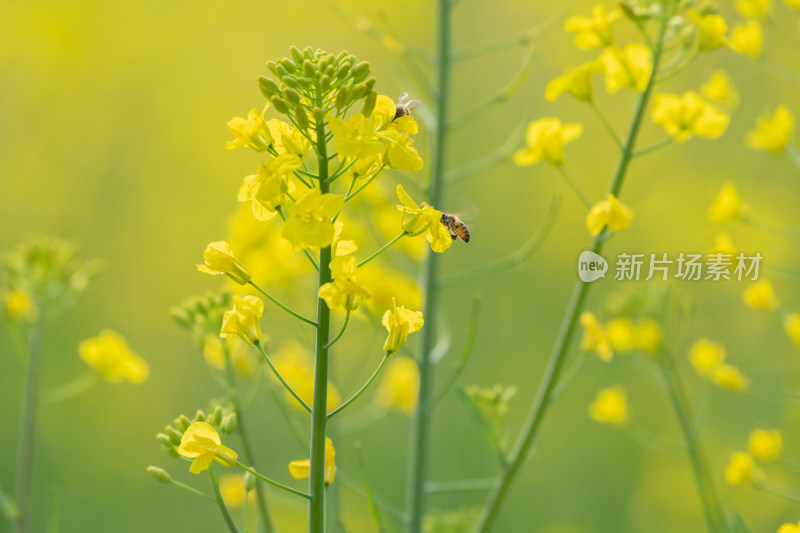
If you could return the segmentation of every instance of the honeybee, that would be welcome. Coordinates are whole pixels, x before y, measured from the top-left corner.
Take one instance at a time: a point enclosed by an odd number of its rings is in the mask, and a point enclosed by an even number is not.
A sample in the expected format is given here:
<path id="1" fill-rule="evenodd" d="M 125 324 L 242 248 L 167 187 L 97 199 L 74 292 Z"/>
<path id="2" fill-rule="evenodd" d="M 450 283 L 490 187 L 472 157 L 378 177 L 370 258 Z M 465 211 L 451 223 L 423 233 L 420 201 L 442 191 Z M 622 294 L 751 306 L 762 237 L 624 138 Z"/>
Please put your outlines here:
<path id="1" fill-rule="evenodd" d="M 440 222 L 450 231 L 452 239 L 460 238 L 463 242 L 468 243 L 470 239 L 470 233 L 466 225 L 454 214 L 443 213 Z"/>
<path id="2" fill-rule="evenodd" d="M 396 102 L 396 110 L 395 119 L 405 116 L 410 115 L 411 110 L 415 109 L 420 106 L 422 102 L 418 100 L 410 100 L 408 93 L 404 92 L 398 98 Z"/>

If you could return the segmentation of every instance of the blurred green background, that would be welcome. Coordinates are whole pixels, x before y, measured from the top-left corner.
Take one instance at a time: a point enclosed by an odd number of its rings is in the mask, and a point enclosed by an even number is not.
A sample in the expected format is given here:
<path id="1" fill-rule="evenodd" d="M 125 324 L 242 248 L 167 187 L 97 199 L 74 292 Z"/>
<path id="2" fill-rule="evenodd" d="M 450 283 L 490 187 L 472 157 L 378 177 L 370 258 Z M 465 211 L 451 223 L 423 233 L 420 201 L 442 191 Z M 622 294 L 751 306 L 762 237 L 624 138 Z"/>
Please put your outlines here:
<path id="1" fill-rule="evenodd" d="M 53 324 L 46 334 L 43 388 L 55 386 L 85 373 L 76 344 L 107 327 L 120 331 L 151 365 L 152 377 L 143 386 L 99 385 L 78 398 L 41 409 L 37 442 L 35 491 L 39 529 L 50 490 L 57 492 L 63 532 L 222 531 L 223 523 L 215 506 L 153 481 L 144 471 L 149 463 L 166 467 L 180 480 L 206 484 L 163 453 L 153 436 L 180 413 L 191 414 L 221 392 L 189 338 L 168 316 L 169 307 L 221 283 L 195 271 L 206 243 L 225 238 L 240 181 L 258 163 L 257 155 L 225 151 L 226 121 L 264 104 L 255 82 L 266 60 L 287 55 L 290 44 L 348 51 L 371 62 L 379 92 L 392 96 L 416 89 L 392 54 L 323 2 L 123 2 L 10 0 L 0 12 L 0 249 L 9 249 L 29 235 L 54 234 L 79 240 L 84 257 L 102 257 L 108 266 L 73 311 Z M 568 393 L 550 411 L 539 446 L 511 492 L 496 531 L 533 531 L 550 533 L 702 531 L 701 510 L 688 460 L 643 448 L 624 433 L 591 421 L 585 409 L 600 388 L 619 383 L 627 386 L 633 417 L 667 439 L 680 440 L 680 433 L 665 391 L 647 380 L 621 357 L 606 365 L 593 357 Z M 444 256 L 444 271 L 451 272 L 510 253 L 539 226 L 553 194 L 562 193 L 562 210 L 545 244 L 520 268 L 444 291 L 444 301 L 454 340 L 452 354 L 442 362 L 442 374 L 460 351 L 473 292 L 485 297 L 473 356 L 459 384 L 514 384 L 519 391 L 506 421 L 512 437 L 528 411 L 573 285 L 577 255 L 589 244 L 582 205 L 549 166 L 517 168 L 508 162 L 473 177 L 447 192 L 450 203 L 465 197 L 479 207 L 468 246 L 458 242 Z M 767 264 L 796 270 L 800 259 L 796 242 L 737 224 L 710 224 L 704 212 L 723 180 L 734 180 L 747 203 L 770 219 L 800 226 L 798 171 L 774 158 L 745 149 L 744 136 L 763 109 L 782 103 L 800 112 L 797 86 L 776 78 L 743 57 L 719 49 L 664 85 L 672 93 L 697 88 L 719 67 L 728 70 L 743 101 L 723 139 L 712 142 L 695 139 L 635 161 L 623 190 L 622 200 L 635 210 L 635 223 L 606 246 L 606 258 L 622 251 L 677 253 L 708 250 L 717 231 L 725 229 L 740 249 L 761 252 Z M 587 107 L 567 97 L 551 104 L 543 99 L 544 86 L 567 66 L 593 57 L 575 48 L 559 23 L 538 42 L 534 73 L 516 96 L 451 136 L 448 168 L 456 168 L 499 146 L 522 120 L 550 115 L 585 123 L 584 136 L 566 148 L 568 166 L 594 200 L 601 199 L 616 162 L 615 148 Z M 777 320 L 742 304 L 743 282 L 677 282 L 673 291 L 697 306 L 688 338 L 710 337 L 729 346 L 729 359 L 754 380 L 786 389 L 796 387 L 799 355 Z M 739 510 L 753 531 L 774 531 L 783 522 L 800 520 L 800 506 L 724 482 L 723 473 L 730 451 L 744 448 L 749 431 L 759 425 L 783 430 L 787 453 L 800 457 L 797 406 L 713 389 L 702 437 L 726 511 Z M 394 413 L 336 442 L 339 470 L 358 478 L 351 443 L 362 441 L 370 476 L 378 493 L 398 506 L 403 506 L 409 419 Z M 495 461 L 456 394 L 444 400 L 434 422 L 432 480 L 487 477 L 495 474 Z M 535 2 L 462 0 L 455 12 L 454 39 L 457 47 L 489 41 L 531 28 L 561 11 L 587 14 L 593 3 L 575 0 L 560 7 Z M 0 486 L 12 487 L 23 370 L 4 329 L 0 335 Z M 494 94 L 518 67 L 523 50 L 510 50 L 456 66 L 452 103 L 457 115 Z M 304 457 L 275 408 L 261 396 L 249 411 L 263 473 L 288 482 L 287 461 Z M 347 8 L 376 20 L 385 15 L 398 35 L 431 49 L 436 16 L 432 3 L 417 0 L 385 5 L 380 16 L 377 2 L 347 1 Z M 345 396 L 361 384 L 379 352 L 362 350 L 381 341 L 365 322 L 356 322 L 360 329 L 334 357 L 334 380 Z M 627 128 L 635 100 L 630 92 L 607 96 L 597 79 L 597 101 L 621 133 Z M 271 491 L 283 531 L 301 531 L 305 505 Z M 362 501 L 343 489 L 343 505 L 348 531 L 370 531 Z M 467 508 L 482 503 L 483 493 L 432 497 L 430 511 Z M 787 308 L 800 310 L 797 279 L 767 271 Z M 300 331 L 275 314 L 265 318 L 264 329 L 277 344 Z M 602 309 L 607 296 L 627 285 L 607 278 L 592 289 L 588 309 Z M 773 58 L 800 67 L 798 52 L 767 39 Z M 662 140 L 662 129 L 646 121 L 640 147 Z M 777 482 L 800 488 L 800 476 L 770 470 Z M 686 363 L 682 368 L 693 398 L 697 398 L 698 381 Z M 616 25 L 621 44 L 637 38 L 625 22 Z M 427 162 L 425 132 L 416 143 Z M 732 6 L 722 2 L 722 13 L 734 20 Z M 281 296 L 300 299 L 306 293 L 286 291 Z"/>

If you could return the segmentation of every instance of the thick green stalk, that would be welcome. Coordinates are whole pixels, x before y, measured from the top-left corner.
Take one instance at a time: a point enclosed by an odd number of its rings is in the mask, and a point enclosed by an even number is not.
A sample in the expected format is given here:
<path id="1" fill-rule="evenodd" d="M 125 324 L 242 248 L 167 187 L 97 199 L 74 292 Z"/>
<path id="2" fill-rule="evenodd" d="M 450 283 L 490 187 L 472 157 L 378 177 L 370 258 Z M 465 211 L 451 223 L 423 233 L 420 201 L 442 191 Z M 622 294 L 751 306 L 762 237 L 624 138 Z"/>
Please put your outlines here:
<path id="1" fill-rule="evenodd" d="M 330 320 L 330 311 L 323 299 L 318 299 L 317 316 L 317 333 L 316 338 L 314 392 L 311 415 L 310 466 L 309 489 L 310 498 L 309 505 L 309 533 L 323 533 L 325 526 L 325 483 L 324 474 L 325 446 L 327 415 L 328 351 L 327 345 L 329 340 Z M 325 120 L 318 120 L 316 125 L 320 192 L 324 194 L 329 192 L 327 147 L 325 141 Z M 330 263 L 331 259 L 331 247 L 320 248 L 318 288 L 331 281 Z"/>
<path id="2" fill-rule="evenodd" d="M 671 354 L 664 352 L 661 359 L 665 376 L 665 380 L 674 409 L 684 435 L 686 447 L 703 504 L 703 509 L 707 524 L 709 533 L 725 533 L 727 529 L 724 514 L 718 497 L 698 438 L 689 402 L 680 377 L 679 371 Z"/>
<path id="3" fill-rule="evenodd" d="M 18 452 L 17 475 L 17 491 L 16 496 L 18 509 L 17 522 L 15 528 L 16 533 L 24 533 L 30 530 L 29 520 L 31 515 L 31 488 L 32 484 L 36 418 L 38 403 L 38 391 L 42 354 L 41 348 L 43 339 L 44 319 L 40 318 L 32 328 L 29 343 L 29 354 L 21 421 Z"/>
<path id="4" fill-rule="evenodd" d="M 216 466 L 214 464 L 208 471 L 211 479 L 212 485 L 214 491 L 215 499 L 222 514 L 230 533 L 239 533 L 239 531 L 228 508 L 223 499 L 219 486 L 218 475 L 216 471 Z"/>
<path id="5" fill-rule="evenodd" d="M 503 503 L 513 481 L 526 461 L 538 434 L 551 400 L 568 353 L 572 337 L 585 301 L 590 284 L 577 279 L 574 286 L 567 310 L 529 415 L 508 463 L 501 472 L 497 484 L 492 492 L 474 531 L 478 533 L 489 532 L 498 516 Z M 640 97 L 619 162 L 608 192 L 618 197 L 630 163 L 640 128 L 651 93 L 655 83 L 668 17 L 665 15 L 661 22 L 661 26 L 653 59 L 653 68 L 645 88 Z M 605 231 L 593 240 L 592 251 L 599 254 L 607 238 Z"/>
<path id="6" fill-rule="evenodd" d="M 432 420 L 434 365 L 431 354 L 436 342 L 436 319 L 440 296 L 439 292 L 440 262 L 439 254 L 430 252 L 425 267 L 423 282 L 425 301 L 423 316 L 427 322 L 422 330 L 419 357 L 420 382 L 417 408 L 412 433 L 408 498 L 410 514 L 409 532 L 420 533 L 425 512 L 425 485 L 427 481 Z M 450 90 L 451 44 L 451 0 L 438 0 L 437 63 L 437 87 L 436 126 L 431 153 L 432 161 L 428 194 L 429 203 L 438 208 L 443 205 L 443 179 L 445 167 L 446 145 Z"/>

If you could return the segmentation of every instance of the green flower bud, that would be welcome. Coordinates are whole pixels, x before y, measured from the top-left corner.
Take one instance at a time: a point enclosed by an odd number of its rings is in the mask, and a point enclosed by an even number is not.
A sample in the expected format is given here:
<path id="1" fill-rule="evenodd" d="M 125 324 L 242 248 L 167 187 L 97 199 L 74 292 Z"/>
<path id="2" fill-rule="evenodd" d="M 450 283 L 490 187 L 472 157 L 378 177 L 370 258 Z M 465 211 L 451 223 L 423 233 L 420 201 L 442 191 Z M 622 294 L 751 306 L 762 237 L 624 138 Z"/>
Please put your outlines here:
<path id="1" fill-rule="evenodd" d="M 361 113 L 365 116 L 370 116 L 375 106 L 377 97 L 377 93 L 373 89 L 367 96 L 364 101 Z"/>
<path id="2" fill-rule="evenodd" d="M 372 91 L 375 86 L 377 82 L 376 78 L 372 77 L 367 80 L 366 79 L 365 85 L 367 92 Z"/>
<path id="3" fill-rule="evenodd" d="M 220 428 L 224 433 L 231 433 L 236 430 L 237 424 L 238 423 L 237 418 L 235 412 L 231 412 L 224 416 L 221 423 Z"/>
<path id="4" fill-rule="evenodd" d="M 279 90 L 277 84 L 272 80 L 264 76 L 260 76 L 258 79 L 258 84 L 261 91 L 264 96 L 269 99 L 274 95 L 278 94 Z"/>
<path id="5" fill-rule="evenodd" d="M 157 440 L 163 445 L 167 448 L 172 448 L 175 446 L 174 445 L 172 441 L 168 435 L 164 433 L 158 433 L 156 436 Z"/>
<path id="6" fill-rule="evenodd" d="M 306 58 L 302 64 L 303 74 L 308 78 L 313 78 L 316 74 L 312 62 Z"/>
<path id="7" fill-rule="evenodd" d="M 301 96 L 296 90 L 289 87 L 285 87 L 284 92 L 285 100 L 289 103 L 293 105 L 298 104 L 301 100 Z"/>
<path id="8" fill-rule="evenodd" d="M 338 53 L 335 59 L 339 63 L 341 63 L 348 55 L 349 57 L 349 52 L 343 50 Z"/>
<path id="9" fill-rule="evenodd" d="M 347 86 L 338 89 L 337 96 L 335 102 L 335 107 L 341 110 L 347 105 L 348 101 L 348 95 L 349 91 Z"/>
<path id="10" fill-rule="evenodd" d="M 278 61 L 280 65 L 282 65 L 288 72 L 292 73 L 296 71 L 297 67 L 294 62 L 290 59 L 286 58 L 283 58 Z"/>
<path id="11" fill-rule="evenodd" d="M 249 492 L 255 489 L 257 479 L 254 475 L 249 472 L 245 472 L 244 479 L 245 491 Z"/>
<path id="12" fill-rule="evenodd" d="M 151 475 L 155 479 L 160 482 L 165 483 L 170 483 L 172 480 L 170 474 L 163 469 L 158 467 L 152 466 L 147 466 L 147 473 Z"/>
<path id="13" fill-rule="evenodd" d="M 287 75 L 282 79 L 282 83 L 286 86 L 296 89 L 299 85 L 299 80 L 293 75 Z"/>
<path id="14" fill-rule="evenodd" d="M 282 65 L 277 63 L 276 68 L 276 74 L 279 78 L 283 79 L 286 76 L 290 74 L 290 72 Z"/>
<path id="15" fill-rule="evenodd" d="M 286 114 L 289 108 L 283 100 L 277 95 L 273 95 L 269 99 L 275 109 L 280 113 Z"/>
<path id="16" fill-rule="evenodd" d="M 190 419 L 185 415 L 181 414 L 176 422 L 176 426 L 180 431 L 185 432 L 191 424 Z"/>
<path id="17" fill-rule="evenodd" d="M 320 82 L 321 90 L 326 91 L 330 88 L 331 84 L 331 77 L 326 74 L 321 77 Z"/>
<path id="18" fill-rule="evenodd" d="M 325 71 L 325 75 L 326 75 L 331 78 L 333 78 L 335 74 L 336 70 L 335 64 L 331 64 L 326 67 Z"/>
<path id="19" fill-rule="evenodd" d="M 177 431 L 176 429 L 171 426 L 167 426 L 165 429 L 166 434 L 168 435 L 171 441 L 175 446 L 180 445 L 182 437 L 182 433 Z"/>
<path id="20" fill-rule="evenodd" d="M 314 57 L 314 53 L 313 49 L 309 46 L 308 46 L 303 50 L 305 57 L 310 59 Z"/>
<path id="21" fill-rule="evenodd" d="M 349 97 L 349 101 L 352 102 L 362 98 L 369 92 L 366 87 L 364 83 L 360 83 L 354 86 L 350 92 Z"/>
<path id="22" fill-rule="evenodd" d="M 351 63 L 347 62 L 343 62 L 339 68 L 336 72 L 335 77 L 340 80 L 346 78 L 350 72 Z"/>
<path id="23" fill-rule="evenodd" d="M 172 307 L 169 311 L 170 316 L 177 322 L 179 326 L 187 328 L 193 325 L 192 315 L 185 309 L 177 306 L 176 307 Z"/>
<path id="24" fill-rule="evenodd" d="M 203 422 L 207 420 L 206 413 L 202 410 L 197 410 L 194 420 L 196 422 Z"/>
<path id="25" fill-rule="evenodd" d="M 312 112 L 314 117 L 315 121 L 320 121 L 324 119 L 324 111 L 320 108 L 319 107 L 315 107 Z"/>
<path id="26" fill-rule="evenodd" d="M 355 65 L 352 70 L 353 79 L 355 83 L 359 83 L 367 78 L 369 74 L 370 70 L 370 66 L 368 62 L 362 61 Z"/>
<path id="27" fill-rule="evenodd" d="M 295 46 L 291 46 L 290 48 L 290 52 L 293 60 L 295 64 L 300 65 L 304 64 L 303 63 L 304 59 L 302 52 Z"/>
<path id="28" fill-rule="evenodd" d="M 210 418 L 209 422 L 215 427 L 219 427 L 222 419 L 222 407 L 218 404 L 214 409 Z"/>
<path id="29" fill-rule="evenodd" d="M 302 130 L 307 130 L 309 125 L 308 117 L 307 116 L 305 110 L 299 102 L 295 104 L 294 113 L 296 123 L 298 128 Z"/>

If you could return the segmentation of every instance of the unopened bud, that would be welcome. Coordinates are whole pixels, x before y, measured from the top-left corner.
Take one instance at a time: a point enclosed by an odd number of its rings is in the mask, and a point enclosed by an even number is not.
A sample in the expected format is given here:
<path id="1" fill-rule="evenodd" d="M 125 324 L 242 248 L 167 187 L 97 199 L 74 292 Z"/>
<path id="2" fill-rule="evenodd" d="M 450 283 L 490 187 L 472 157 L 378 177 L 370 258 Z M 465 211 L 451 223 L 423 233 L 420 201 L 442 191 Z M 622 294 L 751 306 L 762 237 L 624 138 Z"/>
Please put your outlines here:
<path id="1" fill-rule="evenodd" d="M 264 95 L 268 99 L 272 97 L 273 95 L 277 95 L 279 92 L 277 84 L 272 80 L 264 76 L 260 76 L 258 79 L 258 84 L 261 91 Z"/>
<path id="2" fill-rule="evenodd" d="M 290 74 L 290 72 L 282 65 L 277 63 L 276 68 L 276 74 L 279 78 L 283 79 L 286 76 Z"/>
<path id="3" fill-rule="evenodd" d="M 295 63 L 295 64 L 299 65 L 303 64 L 303 62 L 304 58 L 302 52 L 294 45 L 290 47 L 290 51 L 292 58 Z"/>
<path id="4" fill-rule="evenodd" d="M 280 113 L 286 114 L 288 111 L 288 107 L 284 101 L 277 95 L 273 95 L 269 99 L 276 111 Z"/>
<path id="5" fill-rule="evenodd" d="M 367 78 L 369 74 L 370 70 L 370 66 L 368 62 L 362 61 L 357 64 L 352 68 L 352 72 L 353 78 L 355 83 L 359 83 Z"/>
<path id="6" fill-rule="evenodd" d="M 305 76 L 309 78 L 314 77 L 315 77 L 315 73 L 313 65 L 311 61 L 307 59 L 302 63 L 303 72 Z"/>
<path id="7" fill-rule="evenodd" d="M 194 421 L 199 422 L 205 422 L 206 420 L 206 415 L 204 411 L 202 410 L 197 410 Z"/>
<path id="8" fill-rule="evenodd" d="M 170 316 L 182 327 L 190 327 L 193 323 L 192 317 L 188 311 L 183 308 L 179 307 L 172 307 L 169 312 Z"/>
<path id="9" fill-rule="evenodd" d="M 176 427 L 181 431 L 185 432 L 191 424 L 190 419 L 182 413 L 176 421 Z"/>
<path id="10" fill-rule="evenodd" d="M 168 448 L 173 448 L 174 446 L 173 442 L 172 441 L 168 435 L 164 433 L 158 433 L 156 436 L 157 440 L 163 445 Z"/>
<path id="11" fill-rule="evenodd" d="M 373 90 L 377 82 L 376 78 L 372 77 L 366 80 L 365 85 L 365 86 L 368 92 Z"/>
<path id="12" fill-rule="evenodd" d="M 252 491 L 256 485 L 257 479 L 251 472 L 246 472 L 244 476 L 244 484 L 246 492 Z"/>
<path id="13" fill-rule="evenodd" d="M 182 434 L 175 429 L 171 426 L 167 426 L 165 429 L 166 434 L 168 435 L 171 441 L 175 445 L 180 445 L 182 438 Z"/>
<path id="14" fill-rule="evenodd" d="M 282 83 L 286 86 L 293 88 L 297 88 L 299 84 L 299 82 L 297 78 L 293 75 L 287 75 L 282 79 Z"/>
<path id="15" fill-rule="evenodd" d="M 331 77 L 326 74 L 321 77 L 320 82 L 321 90 L 326 91 L 330 88 L 331 84 Z"/>
<path id="16" fill-rule="evenodd" d="M 308 117 L 307 116 L 305 110 L 302 105 L 298 102 L 295 106 L 294 111 L 295 120 L 298 128 L 302 130 L 307 130 L 309 125 Z"/>
<path id="17" fill-rule="evenodd" d="M 276 62 L 272 61 L 267 61 L 266 65 L 271 72 L 277 76 L 278 75 L 277 66 Z"/>
<path id="18" fill-rule="evenodd" d="M 361 113 L 365 116 L 370 116 L 374 109 L 376 102 L 377 97 L 377 93 L 373 90 L 367 96 L 364 101 Z"/>
<path id="19" fill-rule="evenodd" d="M 220 405 L 216 405 L 211 415 L 210 419 L 210 423 L 215 427 L 219 427 L 222 417 L 222 408 Z"/>
<path id="20" fill-rule="evenodd" d="M 297 67 L 294 62 L 290 59 L 286 58 L 283 58 L 278 61 L 288 72 L 292 73 L 296 71 Z"/>
<path id="21" fill-rule="evenodd" d="M 170 474 L 163 469 L 158 467 L 152 466 L 147 466 L 147 473 L 151 475 L 155 479 L 160 482 L 165 483 L 170 483 L 172 480 Z"/>
<path id="22" fill-rule="evenodd" d="M 324 112 L 321 108 L 317 107 L 315 107 L 312 112 L 314 119 L 318 122 L 324 119 Z"/>
<path id="23" fill-rule="evenodd" d="M 348 95 L 349 91 L 346 85 L 338 90 L 335 102 L 335 107 L 340 110 L 344 108 L 347 104 L 348 100 Z"/>
<path id="24" fill-rule="evenodd" d="M 289 103 L 293 105 L 298 104 L 301 100 L 301 96 L 296 90 L 289 87 L 285 87 L 284 92 L 285 100 Z"/>
<path id="25" fill-rule="evenodd" d="M 235 413 L 231 412 L 224 416 L 219 429 L 225 433 L 231 433 L 236 430 L 237 424 L 237 418 Z"/>
<path id="26" fill-rule="evenodd" d="M 335 75 L 336 79 L 343 79 L 347 77 L 347 76 L 350 72 L 350 66 L 351 66 L 349 62 L 344 62 L 337 71 Z"/>

